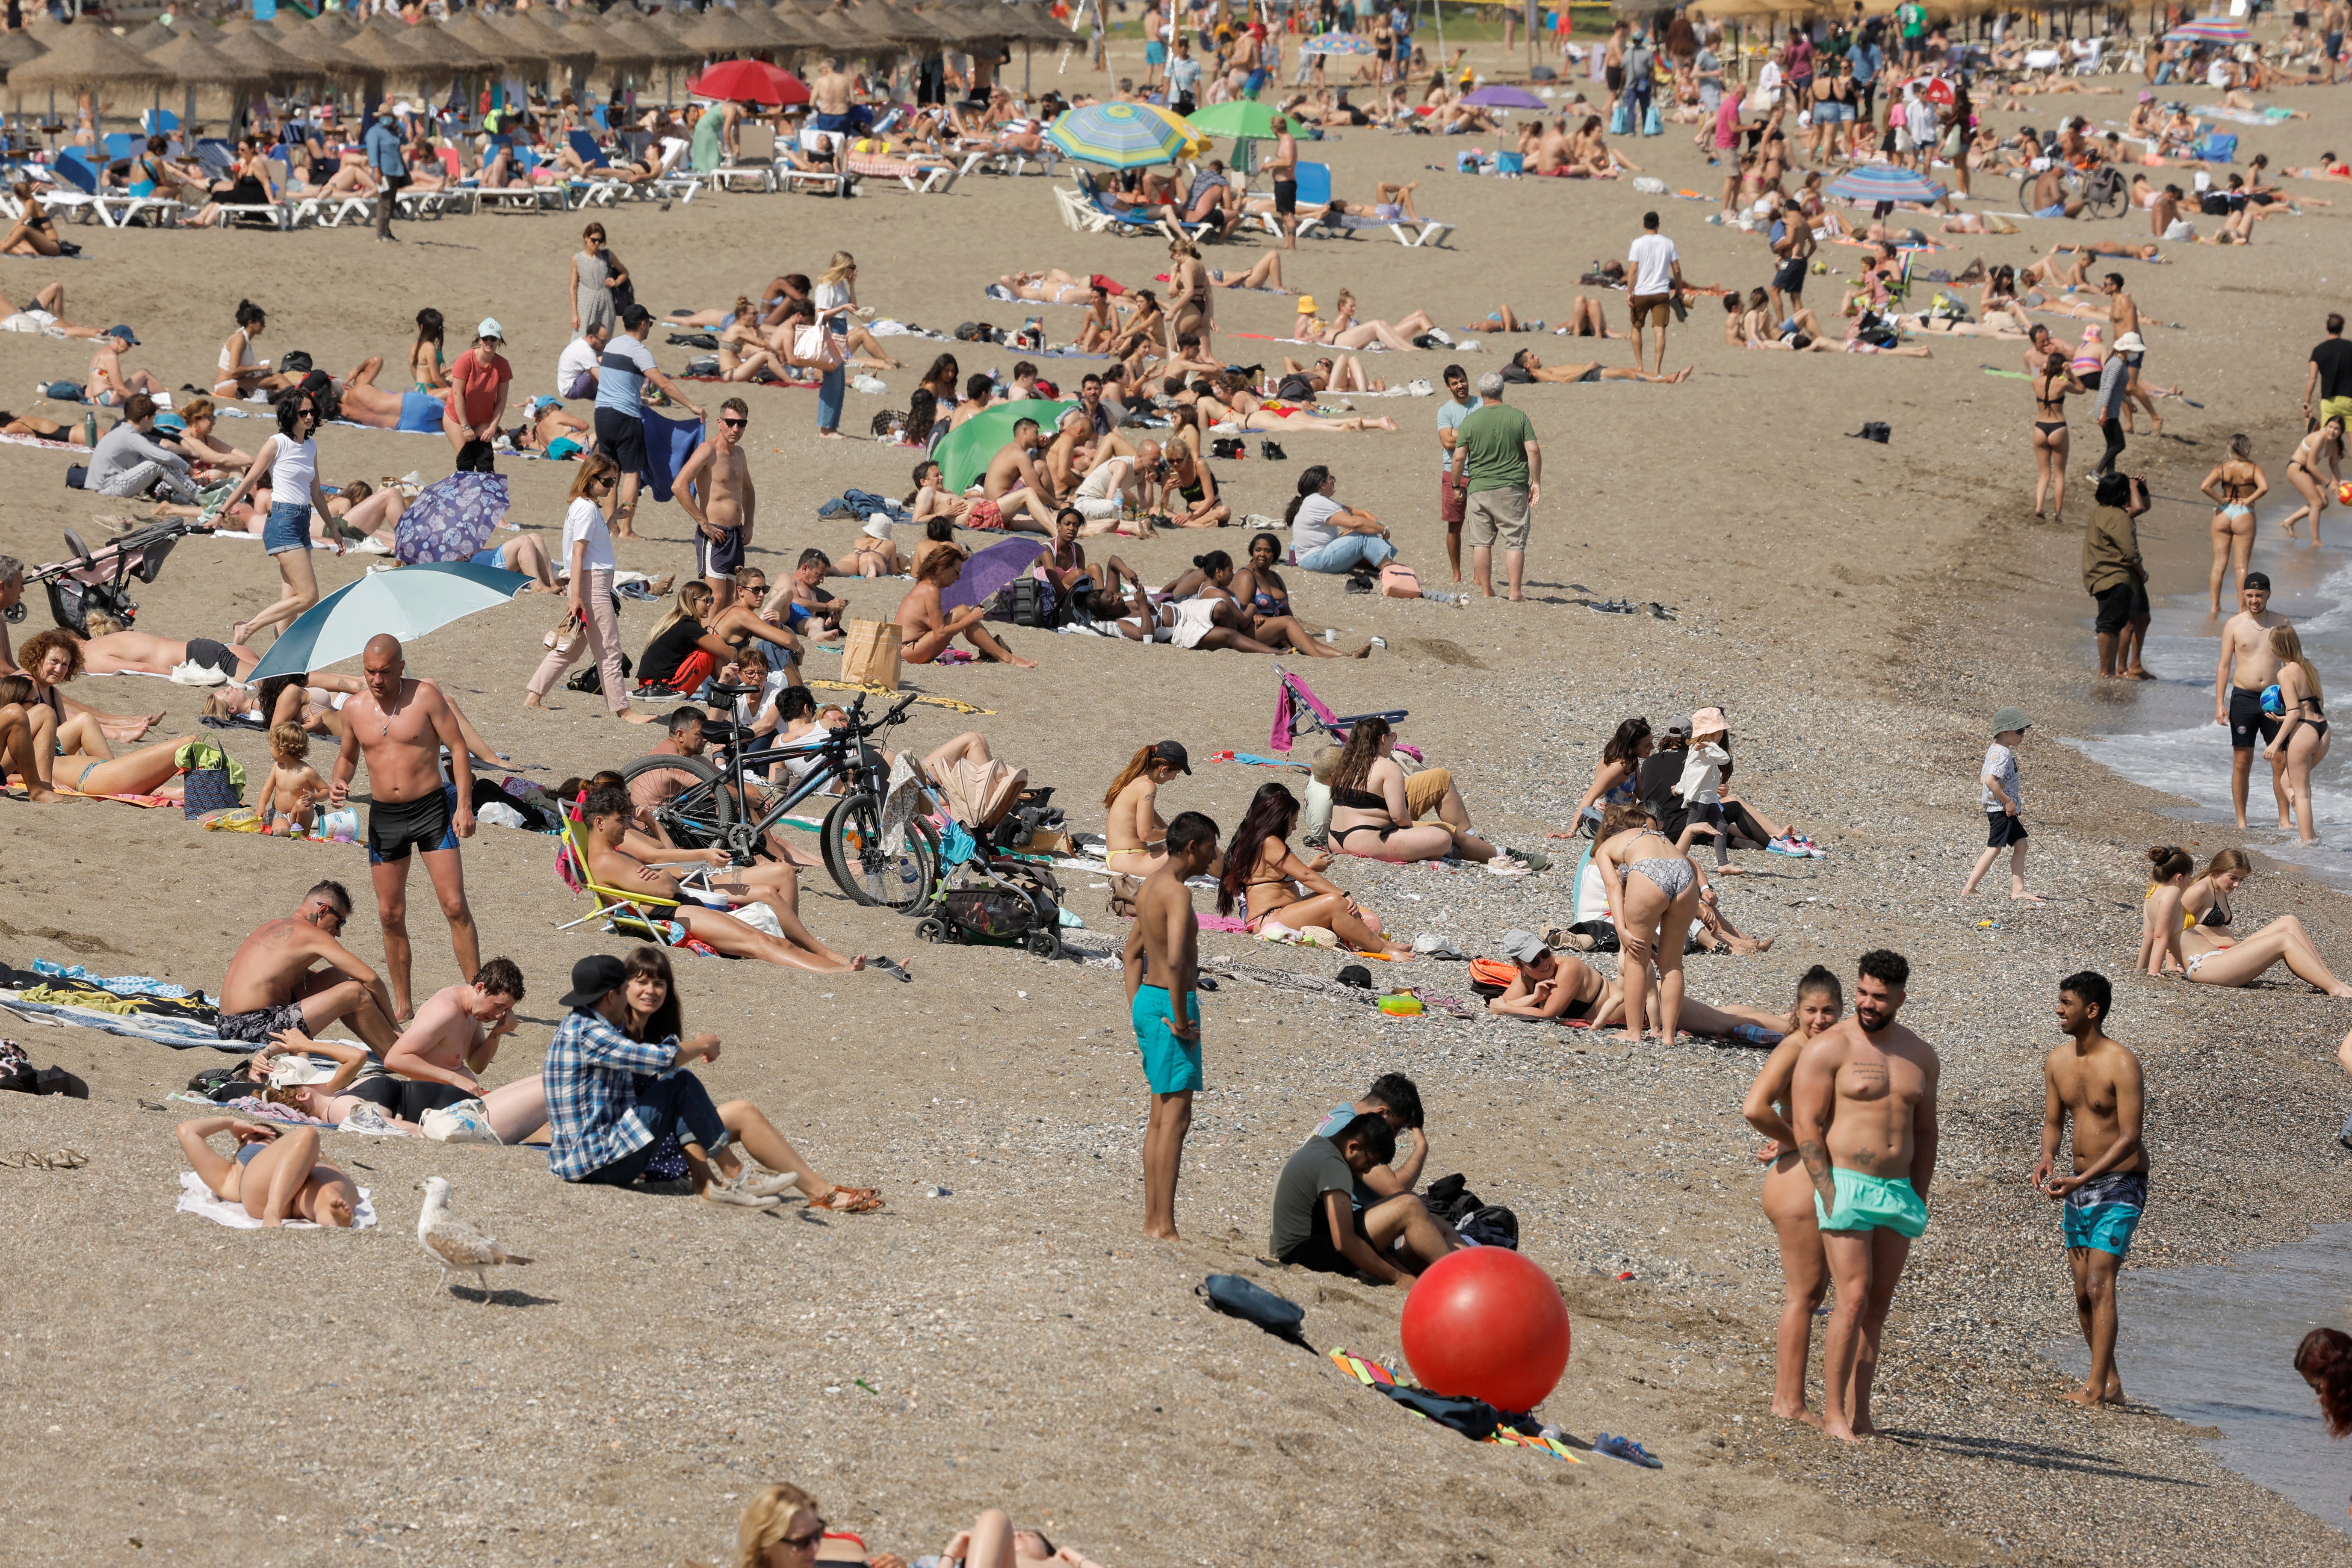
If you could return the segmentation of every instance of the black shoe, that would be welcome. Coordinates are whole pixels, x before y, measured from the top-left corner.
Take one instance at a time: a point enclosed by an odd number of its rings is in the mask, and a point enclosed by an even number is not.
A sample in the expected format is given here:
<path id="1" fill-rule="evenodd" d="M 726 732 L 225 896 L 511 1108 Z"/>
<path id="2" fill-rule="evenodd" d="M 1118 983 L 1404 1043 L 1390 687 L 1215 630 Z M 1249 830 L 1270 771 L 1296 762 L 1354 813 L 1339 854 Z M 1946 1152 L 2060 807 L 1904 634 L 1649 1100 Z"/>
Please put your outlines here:
<path id="1" fill-rule="evenodd" d="M 1286 454 L 1279 445 L 1269 439 L 1261 442 L 1261 457 L 1266 460 L 1278 461 L 1287 460 Z"/>

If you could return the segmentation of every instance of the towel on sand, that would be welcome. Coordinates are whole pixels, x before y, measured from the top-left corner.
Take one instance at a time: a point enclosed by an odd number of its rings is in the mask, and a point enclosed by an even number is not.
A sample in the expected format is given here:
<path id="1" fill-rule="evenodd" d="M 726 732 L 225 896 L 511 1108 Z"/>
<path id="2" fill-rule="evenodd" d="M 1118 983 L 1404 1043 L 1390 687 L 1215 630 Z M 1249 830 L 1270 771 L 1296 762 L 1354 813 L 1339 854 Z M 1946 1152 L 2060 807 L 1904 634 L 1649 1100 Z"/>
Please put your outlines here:
<path id="1" fill-rule="evenodd" d="M 226 1227 L 245 1229 L 264 1228 L 261 1221 L 247 1212 L 242 1203 L 228 1202 L 216 1196 L 194 1172 L 182 1172 L 180 1178 L 182 1192 L 175 1211 L 199 1215 Z M 373 1206 L 370 1188 L 358 1188 L 359 1200 L 352 1229 L 374 1228 L 378 1220 Z M 285 1228 L 321 1228 L 308 1220 L 288 1220 Z"/>

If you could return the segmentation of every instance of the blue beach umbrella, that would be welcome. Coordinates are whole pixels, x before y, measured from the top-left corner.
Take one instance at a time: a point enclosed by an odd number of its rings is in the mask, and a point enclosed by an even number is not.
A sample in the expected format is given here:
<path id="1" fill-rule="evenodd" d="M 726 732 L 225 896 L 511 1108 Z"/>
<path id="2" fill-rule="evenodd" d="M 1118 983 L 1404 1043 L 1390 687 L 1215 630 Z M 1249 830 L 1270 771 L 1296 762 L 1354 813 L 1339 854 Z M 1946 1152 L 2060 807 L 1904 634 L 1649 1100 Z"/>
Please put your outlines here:
<path id="1" fill-rule="evenodd" d="M 1886 164 L 1859 164 L 1829 184 L 1832 195 L 1857 202 L 1931 204 L 1948 195 L 1945 187 L 1912 171 Z"/>
<path id="2" fill-rule="evenodd" d="M 1179 124 L 1144 106 L 1121 101 L 1091 105 L 1066 111 L 1048 129 L 1047 139 L 1072 159 L 1114 169 L 1129 169 L 1172 163 L 1191 139 Z"/>
<path id="3" fill-rule="evenodd" d="M 1355 34 L 1343 32 L 1330 32 L 1311 37 L 1300 45 L 1301 54 L 1319 54 L 1332 56 L 1370 55 L 1374 52 L 1371 44 L 1366 39 Z"/>
<path id="4" fill-rule="evenodd" d="M 373 573 L 331 594 L 297 618 L 276 641 L 247 678 L 248 682 L 321 668 L 357 656 L 373 637 L 386 633 L 410 643 L 453 621 L 507 602 L 532 584 L 526 574 L 462 563 L 432 563 Z"/>

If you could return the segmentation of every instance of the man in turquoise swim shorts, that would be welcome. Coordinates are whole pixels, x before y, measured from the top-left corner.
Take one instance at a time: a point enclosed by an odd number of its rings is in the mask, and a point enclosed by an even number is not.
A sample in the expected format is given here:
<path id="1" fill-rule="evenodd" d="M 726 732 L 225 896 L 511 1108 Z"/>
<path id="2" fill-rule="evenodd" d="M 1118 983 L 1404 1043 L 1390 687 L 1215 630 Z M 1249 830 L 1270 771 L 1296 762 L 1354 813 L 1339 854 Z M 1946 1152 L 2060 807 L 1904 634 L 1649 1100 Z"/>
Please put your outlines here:
<path id="1" fill-rule="evenodd" d="M 2092 1352 L 2084 1384 L 2063 1397 L 2084 1405 L 2125 1403 L 2114 1353 L 2118 1334 L 2115 1280 L 2146 1204 L 2148 1159 L 2142 1138 L 2143 1074 L 2137 1055 L 2102 1031 L 2113 999 L 2110 983 L 2104 975 L 2085 970 L 2061 981 L 2056 1010 L 2059 1026 L 2071 1038 L 2045 1057 L 2046 1110 L 2041 1156 L 2031 1178 L 2038 1190 L 2063 1205 L 2063 1224 L 2081 1328 Z M 2053 1179 L 2053 1166 L 2071 1117 L 2073 1175 Z"/>
<path id="2" fill-rule="evenodd" d="M 1210 872 L 1218 858 L 1218 829 L 1213 821 L 1198 812 L 1184 812 L 1168 825 L 1165 860 L 1147 879 L 1136 899 L 1137 915 L 1123 958 L 1132 1020 L 1150 1095 L 1143 1152 L 1146 1203 L 1144 1234 L 1161 1240 L 1178 1239 L 1173 1205 L 1194 1092 L 1203 1086 L 1199 1004 L 1197 993 L 1198 925 L 1186 879 Z"/>
<path id="3" fill-rule="evenodd" d="M 1823 1430 L 1848 1441 L 1874 1432 L 1868 1407 L 1886 1317 L 1911 1245 L 1928 1224 L 1925 1199 L 1934 1172 L 1938 1137 L 1936 1103 L 1940 1064 L 1932 1047 L 1895 1022 L 1907 986 L 1908 963 L 1897 952 L 1876 949 L 1860 958 L 1853 1016 L 1814 1038 L 1799 1059 L 1792 1084 L 1792 1119 L 1800 1153 L 1814 1184 L 1817 1220 L 1837 1297 L 1823 1344 Z"/>

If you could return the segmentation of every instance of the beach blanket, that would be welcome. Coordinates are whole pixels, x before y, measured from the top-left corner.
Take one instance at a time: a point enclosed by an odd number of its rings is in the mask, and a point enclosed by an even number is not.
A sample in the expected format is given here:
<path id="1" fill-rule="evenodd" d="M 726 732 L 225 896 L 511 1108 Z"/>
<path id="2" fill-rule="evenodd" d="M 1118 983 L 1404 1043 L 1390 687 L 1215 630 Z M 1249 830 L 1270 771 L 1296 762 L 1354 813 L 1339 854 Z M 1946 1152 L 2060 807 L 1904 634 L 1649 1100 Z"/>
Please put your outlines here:
<path id="1" fill-rule="evenodd" d="M 32 966 L 36 973 L 88 984 L 121 996 L 150 996 L 163 999 L 204 1001 L 203 993 L 143 975 L 98 976 L 83 965 L 61 965 L 45 959 L 36 958 Z"/>
<path id="2" fill-rule="evenodd" d="M 60 1005 L 27 997 L 23 991 L 0 990 L 0 1007 L 30 1022 L 46 1023 L 59 1026 L 73 1025 L 120 1036 L 144 1039 L 176 1048 L 209 1048 L 248 1055 L 257 1047 L 247 1043 L 222 1039 L 213 1024 L 153 1013 L 134 1012 L 116 1013 L 94 1007 Z"/>
<path id="3" fill-rule="evenodd" d="M 895 700 L 903 694 L 880 686 L 821 679 L 810 679 L 803 683 L 813 688 L 860 692 Z M 993 716 L 998 711 L 957 700 L 928 695 L 915 696 L 916 704 L 938 707 L 964 714 Z"/>
<path id="4" fill-rule="evenodd" d="M 1546 1429 L 1530 1416 L 1512 1416 L 1474 1399 L 1443 1397 L 1400 1384 L 1382 1364 L 1359 1357 L 1340 1346 L 1328 1352 L 1330 1359 L 1358 1382 L 1391 1398 L 1420 1418 L 1448 1426 L 1478 1442 L 1536 1449 L 1571 1464 L 1584 1463 L 1561 1439 L 1548 1435 Z"/>
<path id="5" fill-rule="evenodd" d="M 640 475 L 656 502 L 670 502 L 675 478 L 703 437 L 701 421 L 676 421 L 646 409 L 641 411 L 646 460 Z"/>
<path id="6" fill-rule="evenodd" d="M 261 1220 L 247 1212 L 242 1203 L 232 1203 L 216 1196 L 194 1172 L 182 1172 L 180 1178 L 182 1192 L 174 1212 L 195 1214 L 226 1227 L 243 1229 L 264 1229 Z M 359 1201 L 351 1229 L 374 1228 L 378 1222 L 372 1202 L 371 1188 L 357 1188 Z M 285 1222 L 285 1228 L 321 1228 L 311 1221 L 290 1219 Z"/>

